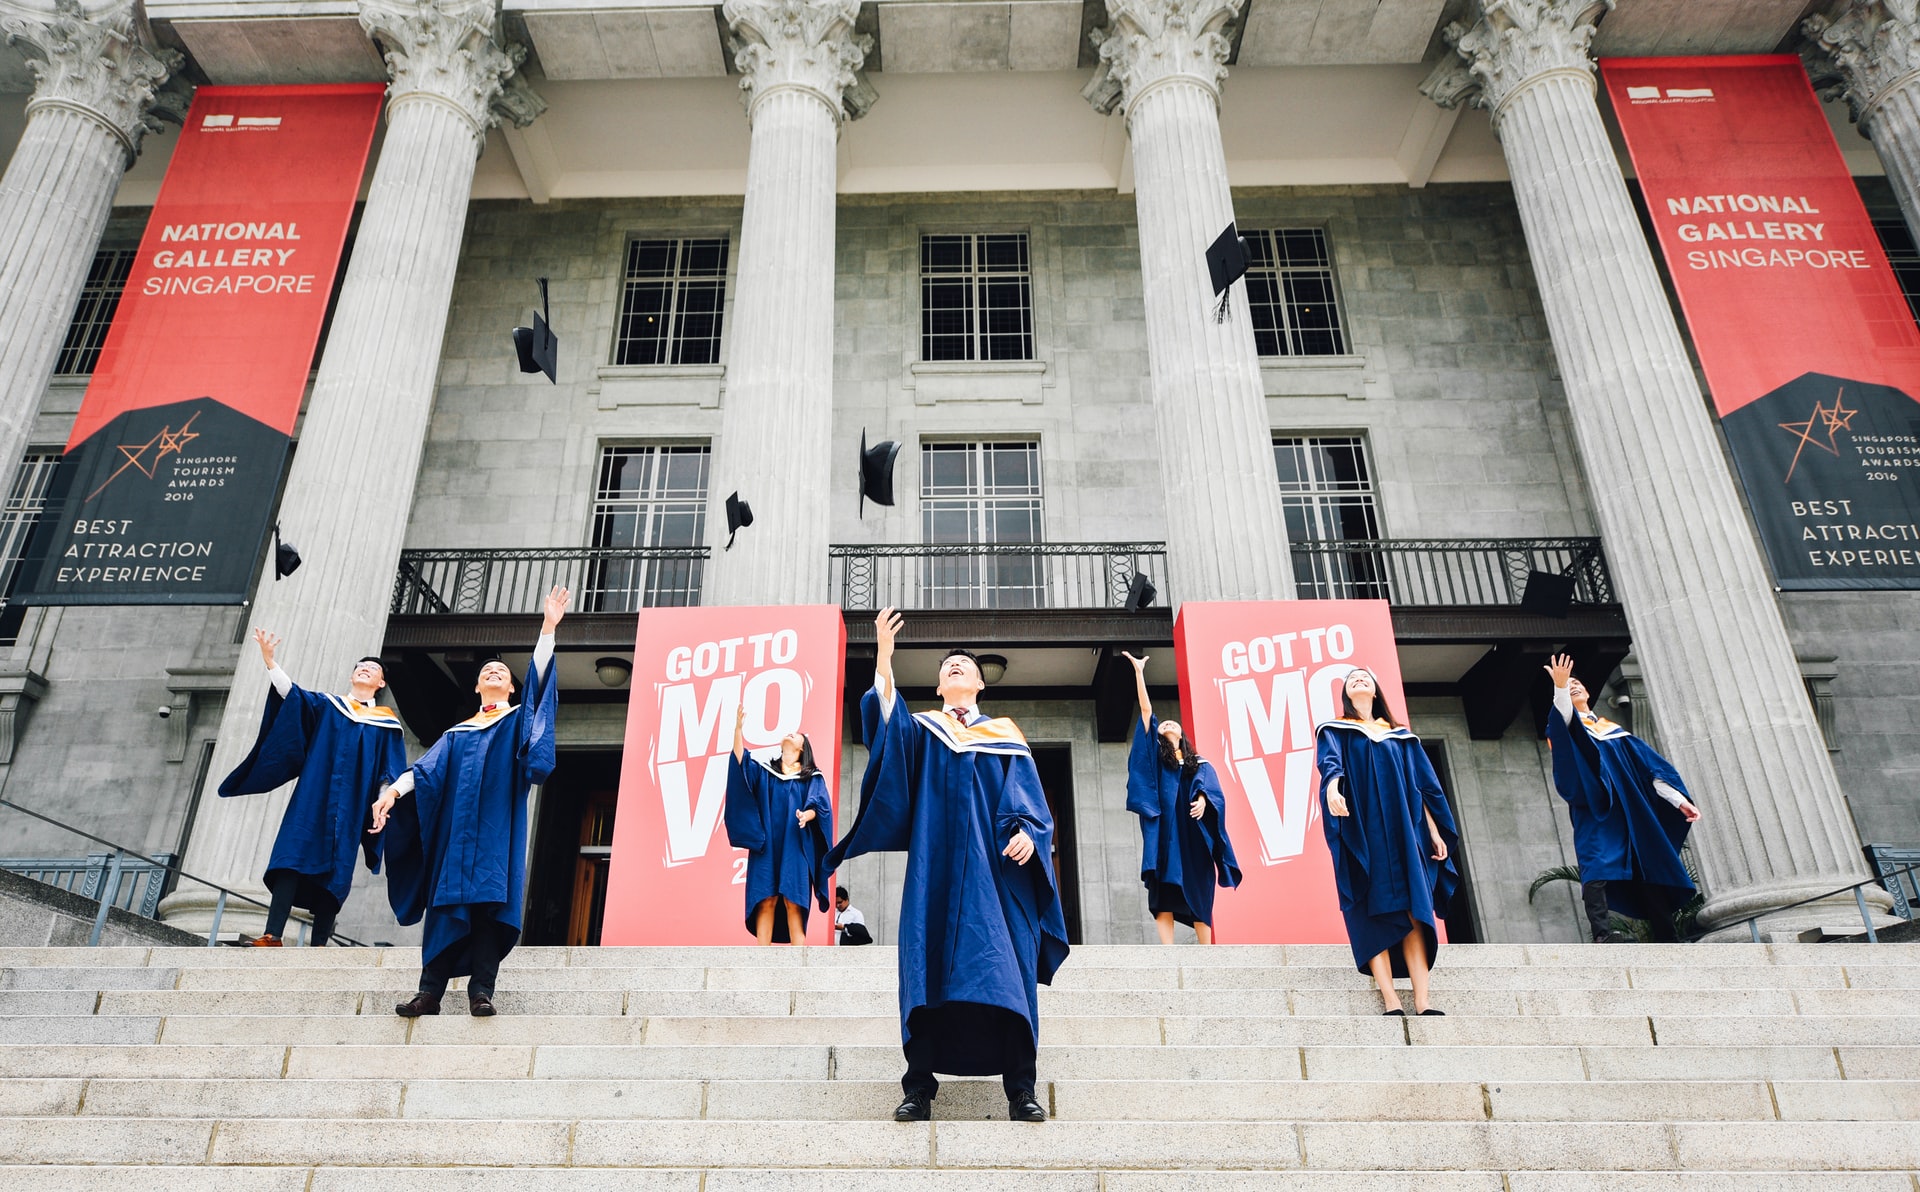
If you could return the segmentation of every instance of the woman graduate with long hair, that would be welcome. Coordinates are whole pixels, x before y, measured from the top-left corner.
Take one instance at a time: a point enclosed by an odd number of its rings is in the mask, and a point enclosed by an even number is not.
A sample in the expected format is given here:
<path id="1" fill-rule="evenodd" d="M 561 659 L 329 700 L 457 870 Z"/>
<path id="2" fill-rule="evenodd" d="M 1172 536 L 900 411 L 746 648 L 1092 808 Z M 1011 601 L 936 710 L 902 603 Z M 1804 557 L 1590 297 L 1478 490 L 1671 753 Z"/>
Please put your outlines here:
<path id="1" fill-rule="evenodd" d="M 745 926 L 762 946 L 777 942 L 803 946 L 811 901 L 824 913 L 830 909 L 830 885 L 823 863 L 833 839 L 831 798 L 806 734 L 797 731 L 783 736 L 777 756 L 762 759 L 749 757 L 744 749 L 744 706 L 737 712 L 724 818 L 730 844 L 748 850 Z"/>
<path id="2" fill-rule="evenodd" d="M 1159 721 L 1153 712 L 1144 677 L 1145 658 L 1122 652 L 1135 670 L 1140 719 L 1130 750 L 1126 808 L 1139 817 L 1142 834 L 1141 876 L 1161 943 L 1174 943 L 1176 921 L 1192 927 L 1200 944 L 1213 943 L 1211 920 L 1216 886 L 1236 888 L 1242 877 L 1226 831 L 1224 794 L 1212 765 L 1199 757 L 1177 721 Z"/>
<path id="3" fill-rule="evenodd" d="M 1389 1016 L 1405 1014 L 1392 982 L 1397 975 L 1410 978 L 1416 1015 L 1441 1015 L 1429 1005 L 1428 972 L 1438 947 L 1437 926 L 1457 886 L 1458 874 L 1450 859 L 1458 836 L 1440 781 L 1417 736 L 1394 718 L 1371 671 L 1357 667 L 1343 681 L 1341 717 L 1318 726 L 1316 740 L 1324 830 L 1331 854 L 1340 905 L 1357 968 L 1373 976 Z"/>

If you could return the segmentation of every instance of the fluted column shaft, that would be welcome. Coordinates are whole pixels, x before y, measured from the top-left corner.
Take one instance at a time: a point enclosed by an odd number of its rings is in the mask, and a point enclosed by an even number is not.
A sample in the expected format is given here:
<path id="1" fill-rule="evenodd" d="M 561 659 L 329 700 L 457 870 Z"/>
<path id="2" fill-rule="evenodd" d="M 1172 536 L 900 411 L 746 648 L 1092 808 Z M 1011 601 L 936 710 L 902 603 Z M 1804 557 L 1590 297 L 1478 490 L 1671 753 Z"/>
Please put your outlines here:
<path id="1" fill-rule="evenodd" d="M 1804 56 L 1824 95 L 1846 99 L 1857 124 L 1877 149 L 1912 236 L 1920 243 L 1920 4 L 1913 0 L 1836 0 L 1826 12 L 1814 14 L 1802 25 L 1809 42 Z"/>
<path id="2" fill-rule="evenodd" d="M 37 86 L 27 105 L 27 125 L 0 181 L 0 477 L 9 476 L 24 452 L 33 419 L 54 367 L 108 218 L 119 181 L 137 153 L 157 84 L 166 77 L 167 65 L 138 45 L 129 33 L 131 8 L 90 21 L 81 18 L 77 4 L 64 4 L 43 21 L 22 17 L 5 21 L 7 40 L 30 47 Z"/>
<path id="3" fill-rule="evenodd" d="M 262 579 L 249 623 L 286 639 L 279 660 L 298 682 L 315 689 L 344 691 L 355 660 L 380 651 L 428 422 L 477 157 L 491 105 L 515 63 L 488 40 L 492 7 L 397 0 L 408 31 L 387 57 L 395 79 L 387 112 L 387 130 L 282 502 L 279 521 L 306 558 L 301 571 L 284 581 Z M 291 788 L 270 796 L 202 800 L 184 865 L 196 875 L 255 893 Z M 258 729 L 269 684 L 262 661 L 250 641 L 243 647 L 222 719 L 208 784 L 216 783 L 245 757 Z M 166 916 L 192 924 L 204 920 L 210 899 L 190 886 L 168 901 Z M 259 911 L 229 906 L 230 930 L 256 921 Z M 456 89 L 445 86 L 449 71 L 478 72 Z M 368 19 L 363 17 L 385 41 L 390 26 Z"/>
<path id="4" fill-rule="evenodd" d="M 1865 129 L 1881 160 L 1911 235 L 1920 245 L 1920 84 L 1920 80 L 1915 80 L 1886 96 Z"/>
<path id="5" fill-rule="evenodd" d="M 1234 217 L 1218 114 L 1226 41 L 1217 31 L 1239 7 L 1216 0 L 1119 0 L 1108 7 L 1115 23 L 1100 35 L 1103 70 L 1086 92 L 1098 108 L 1124 98 L 1132 152 L 1149 360 L 1167 517 L 1169 579 L 1178 601 L 1292 599 L 1292 568 L 1259 363 L 1244 284 L 1233 287 L 1227 319 L 1218 323 L 1205 250 Z"/>
<path id="6" fill-rule="evenodd" d="M 873 97 L 858 73 L 872 40 L 853 34 L 858 0 L 731 0 L 725 5 L 751 133 L 735 290 L 729 318 L 726 389 L 712 469 L 708 538 L 714 550 L 703 579 L 703 605 L 815 604 L 827 600 L 833 387 L 837 141 L 841 119 L 863 116 Z M 719 502 L 737 490 L 756 518 L 731 549 Z"/>
<path id="7" fill-rule="evenodd" d="M 1517 31 L 1502 21 L 1449 31 L 1484 83 L 1502 145 L 1611 568 L 1658 714 L 1663 744 L 1705 813 L 1692 835 L 1710 895 L 1700 920 L 1708 926 L 1799 900 L 1865 876 L 1855 832 L 1818 731 L 1766 570 L 1718 444 L 1681 336 L 1598 110 L 1586 45 L 1599 4 L 1583 0 L 1498 0 L 1505 18 L 1532 13 L 1538 21 Z"/>
<path id="8" fill-rule="evenodd" d="M 831 456 L 838 119 L 818 94 L 788 87 L 764 96 L 753 110 L 745 202 L 727 360 L 726 393 L 712 475 L 715 498 L 737 490 L 753 507 L 756 522 L 725 552 L 726 526 L 716 499 L 708 527 L 716 550 L 707 570 L 702 602 L 713 606 L 818 603 L 827 600 Z"/>

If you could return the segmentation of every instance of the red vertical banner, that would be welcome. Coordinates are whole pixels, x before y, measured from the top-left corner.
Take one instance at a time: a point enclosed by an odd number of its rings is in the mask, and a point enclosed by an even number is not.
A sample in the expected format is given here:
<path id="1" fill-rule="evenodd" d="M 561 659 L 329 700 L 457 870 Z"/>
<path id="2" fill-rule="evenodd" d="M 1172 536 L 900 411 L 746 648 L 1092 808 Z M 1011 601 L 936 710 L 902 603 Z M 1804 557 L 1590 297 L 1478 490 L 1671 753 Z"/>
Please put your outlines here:
<path id="1" fill-rule="evenodd" d="M 235 603 L 245 601 L 288 452 L 384 94 L 380 83 L 309 86 L 205 86 L 196 91 L 24 564 L 16 599 L 30 604 Z"/>
<path id="2" fill-rule="evenodd" d="M 1220 943 L 1343 943 L 1347 941 L 1316 793 L 1314 726 L 1339 716 L 1341 687 L 1350 671 L 1361 666 L 1376 674 L 1381 692 L 1400 716 L 1406 716 L 1394 634 L 1386 600 L 1303 600 L 1282 602 L 1184 603 L 1175 621 L 1175 646 L 1188 738 L 1215 769 L 1225 792 L 1228 830 L 1245 878 L 1239 888 L 1217 892 L 1213 928 Z"/>
<path id="3" fill-rule="evenodd" d="M 1920 588 L 1920 352 L 1920 331 L 1799 57 L 1770 55 L 1746 57 L 1606 59 L 1602 74 L 1759 531 L 1780 587 L 1798 589 Z M 1647 453 L 1658 467 L 1660 444 L 1647 443 Z"/>
<path id="4" fill-rule="evenodd" d="M 835 803 L 836 821 L 846 633 L 840 608 L 825 605 L 651 609 L 640 612 L 602 938 L 606 945 L 717 945 L 745 943 L 746 852 L 728 845 L 723 816 L 736 710 L 745 707 L 744 740 L 750 753 L 776 748 L 781 737 L 797 729 L 806 732 Z M 831 917 L 814 908 L 807 933 L 810 944 L 831 943 Z"/>

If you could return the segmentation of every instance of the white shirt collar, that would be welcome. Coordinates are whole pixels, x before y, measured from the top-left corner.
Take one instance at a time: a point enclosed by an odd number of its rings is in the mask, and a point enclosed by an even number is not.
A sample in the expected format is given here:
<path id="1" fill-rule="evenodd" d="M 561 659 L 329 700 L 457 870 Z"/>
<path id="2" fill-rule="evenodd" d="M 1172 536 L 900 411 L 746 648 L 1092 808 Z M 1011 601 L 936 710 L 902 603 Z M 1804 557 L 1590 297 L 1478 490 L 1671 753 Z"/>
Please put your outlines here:
<path id="1" fill-rule="evenodd" d="M 977 706 L 945 705 L 945 714 L 950 715 L 956 711 L 962 713 L 963 719 L 968 722 L 980 715 Z"/>

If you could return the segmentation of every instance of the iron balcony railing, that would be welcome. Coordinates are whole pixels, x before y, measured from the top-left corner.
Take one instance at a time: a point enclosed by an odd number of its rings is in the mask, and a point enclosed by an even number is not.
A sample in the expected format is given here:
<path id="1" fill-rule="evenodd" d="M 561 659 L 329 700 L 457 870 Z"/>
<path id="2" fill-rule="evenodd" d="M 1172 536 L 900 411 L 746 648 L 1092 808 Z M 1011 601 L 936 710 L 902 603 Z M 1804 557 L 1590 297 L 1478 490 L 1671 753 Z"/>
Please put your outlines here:
<path id="1" fill-rule="evenodd" d="M 393 615 L 527 614 L 540 612 L 545 594 L 554 585 L 564 585 L 575 592 L 575 609 L 585 612 L 633 612 L 645 607 L 698 606 L 708 547 L 643 547 L 639 548 L 594 548 L 407 550 L 400 557 L 391 606 Z"/>
<path id="2" fill-rule="evenodd" d="M 1135 576 L 1145 574 L 1157 592 L 1156 604 L 1171 605 L 1164 543 L 1065 543 L 997 544 L 931 544 L 838 545 L 830 547 L 830 601 L 847 610 L 864 611 L 882 608 L 980 610 L 1080 610 L 1124 608 Z"/>
<path id="3" fill-rule="evenodd" d="M 1544 572 L 1573 578 L 1573 605 L 1609 605 L 1617 602 L 1598 538 L 1544 538 L 1536 539 L 1441 539 L 1301 540 L 1290 543 L 1298 598 L 1386 599 L 1396 606 L 1511 606 L 1520 604 L 1531 572 Z"/>
<path id="4" fill-rule="evenodd" d="M 0 857 L 0 871 L 10 872 L 146 918 L 155 918 L 176 857 L 168 852 L 145 857 L 136 854 L 96 852 L 82 857 Z"/>

